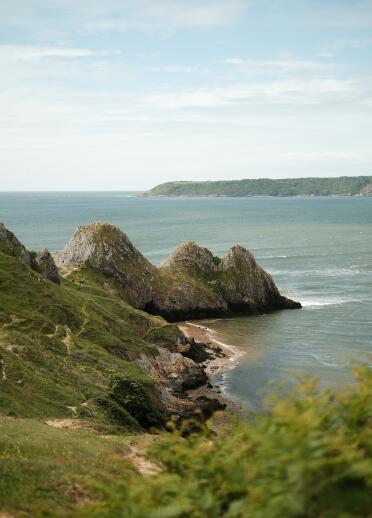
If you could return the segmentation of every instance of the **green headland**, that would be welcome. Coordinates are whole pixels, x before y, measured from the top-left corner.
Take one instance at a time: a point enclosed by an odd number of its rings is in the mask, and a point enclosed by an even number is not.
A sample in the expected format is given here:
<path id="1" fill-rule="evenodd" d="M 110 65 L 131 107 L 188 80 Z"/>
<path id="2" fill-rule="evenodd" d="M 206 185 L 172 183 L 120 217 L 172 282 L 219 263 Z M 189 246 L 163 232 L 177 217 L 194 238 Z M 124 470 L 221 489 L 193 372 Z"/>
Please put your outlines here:
<path id="1" fill-rule="evenodd" d="M 223 196 L 236 197 L 261 196 L 372 196 L 372 176 L 364 176 L 350 177 L 346 176 L 331 178 L 312 178 L 264 179 L 251 179 L 220 181 L 178 181 L 163 183 L 146 192 L 144 196 Z"/>

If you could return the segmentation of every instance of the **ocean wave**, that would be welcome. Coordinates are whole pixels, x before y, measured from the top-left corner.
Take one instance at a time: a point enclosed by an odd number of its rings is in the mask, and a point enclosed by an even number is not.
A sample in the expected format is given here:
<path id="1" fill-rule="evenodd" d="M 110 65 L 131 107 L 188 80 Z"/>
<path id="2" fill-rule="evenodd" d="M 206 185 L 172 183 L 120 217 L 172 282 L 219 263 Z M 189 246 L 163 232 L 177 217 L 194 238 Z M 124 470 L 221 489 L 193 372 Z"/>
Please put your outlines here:
<path id="1" fill-rule="evenodd" d="M 281 270 L 271 269 L 270 272 L 273 275 L 282 275 L 294 277 L 302 276 L 303 277 L 319 276 L 324 277 L 336 277 L 353 276 L 371 271 L 372 270 L 367 269 L 363 269 L 355 265 L 345 268 L 334 268 L 307 270 Z"/>
<path id="2" fill-rule="evenodd" d="M 267 259 L 273 259 L 290 258 L 295 257 L 297 256 L 280 255 L 275 255 L 273 256 L 257 256 L 258 260 Z"/>
<path id="3" fill-rule="evenodd" d="M 316 308 L 325 306 L 346 304 L 348 303 L 363 302 L 364 299 L 345 298 L 339 297 L 333 297 L 321 299 L 322 298 L 311 298 L 305 299 L 298 296 L 297 295 L 297 299 L 301 301 L 302 306 L 305 308 Z"/>
<path id="4" fill-rule="evenodd" d="M 311 357 L 319 363 L 327 367 L 338 368 L 339 366 L 338 364 L 330 361 L 328 361 L 323 357 L 315 353 L 310 353 L 309 356 Z"/>
<path id="5" fill-rule="evenodd" d="M 322 253 L 302 254 L 288 254 L 264 255 L 260 255 L 259 250 L 255 249 L 254 250 L 258 260 L 265 259 L 278 259 L 283 258 L 294 259 L 315 258 L 328 256 L 331 255 L 327 252 Z M 339 255 L 343 255 L 342 254 L 332 253 L 333 256 Z"/>

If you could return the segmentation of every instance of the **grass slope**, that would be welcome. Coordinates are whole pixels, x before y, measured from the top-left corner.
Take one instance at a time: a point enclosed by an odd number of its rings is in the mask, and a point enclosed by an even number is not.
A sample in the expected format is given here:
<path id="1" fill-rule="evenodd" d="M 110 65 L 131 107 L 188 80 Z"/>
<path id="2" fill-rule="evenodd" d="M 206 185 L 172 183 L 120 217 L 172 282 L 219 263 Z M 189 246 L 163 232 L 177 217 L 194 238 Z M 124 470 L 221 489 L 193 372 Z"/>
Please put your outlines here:
<path id="1" fill-rule="evenodd" d="M 78 277 L 85 277 L 84 285 L 72 282 L 72 278 L 62 279 L 61 287 L 43 279 L 36 273 L 19 263 L 17 259 L 0 253 L 0 385 L 0 413 L 10 416 L 25 417 L 70 417 L 75 413 L 94 419 L 99 419 L 98 407 L 94 403 L 97 399 L 106 397 L 109 381 L 115 375 L 123 376 L 150 391 L 154 382 L 139 368 L 131 360 L 142 354 L 157 354 L 156 348 L 145 338 L 155 328 L 158 338 L 162 338 L 163 328 L 166 338 L 179 330 L 173 326 L 168 327 L 161 318 L 152 317 L 127 305 L 116 293 L 115 285 L 100 277 L 98 273 L 85 269 L 78 272 Z"/>

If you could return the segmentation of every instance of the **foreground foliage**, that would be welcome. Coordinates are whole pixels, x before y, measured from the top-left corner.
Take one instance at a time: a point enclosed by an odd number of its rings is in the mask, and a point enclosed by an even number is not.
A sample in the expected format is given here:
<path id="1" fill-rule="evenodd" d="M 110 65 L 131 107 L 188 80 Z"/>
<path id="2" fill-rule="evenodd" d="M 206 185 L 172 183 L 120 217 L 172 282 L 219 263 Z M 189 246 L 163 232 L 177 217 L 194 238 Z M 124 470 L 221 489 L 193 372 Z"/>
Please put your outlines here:
<path id="1" fill-rule="evenodd" d="M 181 431 L 154 436 L 141 434 L 131 438 L 126 435 L 103 435 L 95 429 L 55 429 L 36 419 L 0 417 L 0 515 L 41 517 L 56 516 L 118 518 L 246 518 L 329 518 L 368 517 L 372 508 L 372 436 L 371 429 L 372 395 L 372 371 L 364 368 L 356 370 L 357 384 L 336 394 L 329 391 L 317 391 L 315 382 L 309 381 L 297 387 L 290 395 L 273 397 L 267 401 L 267 411 L 246 421 L 222 415 L 215 417 L 204 432 L 184 438 Z M 132 464 L 131 446 L 133 439 L 139 445 L 156 444 L 146 452 L 146 447 L 141 454 L 161 466 L 161 473 L 142 477 Z M 123 386 L 115 381 L 112 391 Z"/>
<path id="2" fill-rule="evenodd" d="M 204 434 L 183 439 L 172 436 L 165 438 L 153 455 L 164 467 L 164 473 L 141 484 L 122 484 L 108 490 L 105 504 L 96 506 L 83 513 L 84 516 L 150 518 L 185 518 L 224 517 L 229 518 L 252 517 L 256 518 L 309 517 L 367 517 L 372 509 L 372 466 L 371 462 L 372 444 L 371 422 L 372 402 L 372 374 L 366 369 L 360 369 L 355 372 L 359 382 L 351 389 L 345 390 L 336 395 L 328 390 L 318 392 L 315 381 L 309 381 L 299 386 L 288 396 L 275 396 L 267 402 L 268 410 L 249 423 L 241 422 L 230 423 L 214 437 Z"/>

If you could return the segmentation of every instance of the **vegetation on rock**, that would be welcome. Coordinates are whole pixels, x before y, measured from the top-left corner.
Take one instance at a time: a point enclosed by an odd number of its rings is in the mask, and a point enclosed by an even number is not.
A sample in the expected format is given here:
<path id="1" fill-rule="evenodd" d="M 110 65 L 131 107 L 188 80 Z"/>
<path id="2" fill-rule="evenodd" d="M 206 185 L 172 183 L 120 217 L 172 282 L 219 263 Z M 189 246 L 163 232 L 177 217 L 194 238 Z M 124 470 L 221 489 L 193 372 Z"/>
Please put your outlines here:
<path id="1" fill-rule="evenodd" d="M 120 295 L 131 305 L 155 315 L 160 315 L 168 320 L 175 321 L 184 319 L 268 311 L 276 309 L 299 308 L 300 304 L 289 300 L 281 296 L 270 275 L 257 265 L 253 255 L 243 247 L 236 246 L 229 250 L 222 259 L 216 257 L 208 250 L 191 241 L 184 243 L 175 249 L 165 261 L 156 269 L 133 245 L 125 234 L 117 228 L 107 223 L 97 222 L 78 228 L 64 249 L 55 255 L 56 264 L 61 268 L 80 269 L 87 266 L 116 281 Z"/>

